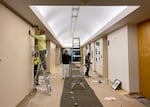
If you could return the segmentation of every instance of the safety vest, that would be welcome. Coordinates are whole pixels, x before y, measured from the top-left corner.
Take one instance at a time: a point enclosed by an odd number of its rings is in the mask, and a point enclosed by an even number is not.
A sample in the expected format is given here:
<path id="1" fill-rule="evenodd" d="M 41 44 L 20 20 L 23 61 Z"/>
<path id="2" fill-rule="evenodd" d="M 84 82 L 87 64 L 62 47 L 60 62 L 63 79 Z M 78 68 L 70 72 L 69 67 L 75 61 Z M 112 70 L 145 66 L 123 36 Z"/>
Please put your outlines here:
<path id="1" fill-rule="evenodd" d="M 40 60 L 39 57 L 34 57 L 34 65 L 35 65 L 39 64 Z"/>

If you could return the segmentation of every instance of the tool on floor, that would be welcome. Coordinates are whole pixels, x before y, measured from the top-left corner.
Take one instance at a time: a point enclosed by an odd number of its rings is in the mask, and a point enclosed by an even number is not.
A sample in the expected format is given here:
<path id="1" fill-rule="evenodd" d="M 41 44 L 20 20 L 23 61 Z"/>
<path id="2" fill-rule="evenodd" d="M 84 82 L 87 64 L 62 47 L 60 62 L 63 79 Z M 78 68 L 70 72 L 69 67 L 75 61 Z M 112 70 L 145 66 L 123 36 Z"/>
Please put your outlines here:
<path id="1" fill-rule="evenodd" d="M 37 72 L 34 79 L 34 83 L 36 84 L 39 72 L 41 70 L 43 73 L 45 84 L 47 89 L 48 95 L 52 95 L 51 94 L 52 89 L 50 84 L 49 79 L 50 76 L 47 76 L 47 74 L 46 70 L 44 70 L 42 63 L 41 61 L 38 65 Z"/>

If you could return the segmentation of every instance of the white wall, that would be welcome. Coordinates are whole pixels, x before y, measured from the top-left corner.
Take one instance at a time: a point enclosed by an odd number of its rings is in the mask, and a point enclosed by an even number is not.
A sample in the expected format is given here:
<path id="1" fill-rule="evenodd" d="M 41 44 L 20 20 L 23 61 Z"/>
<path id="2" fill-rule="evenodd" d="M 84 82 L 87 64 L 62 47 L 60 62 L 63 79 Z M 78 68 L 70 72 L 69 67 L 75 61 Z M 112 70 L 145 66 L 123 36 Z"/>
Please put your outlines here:
<path id="1" fill-rule="evenodd" d="M 108 49 L 108 76 L 111 81 L 113 81 L 117 78 L 118 79 L 122 82 L 122 88 L 127 89 L 125 90 L 129 91 L 129 74 L 128 57 L 128 41 L 127 34 L 128 36 L 127 30 L 127 26 L 121 28 L 116 31 L 115 31 L 108 35 L 109 44 Z"/>
<path id="2" fill-rule="evenodd" d="M 95 68 L 96 72 L 97 72 L 101 75 L 103 75 L 103 39 L 102 38 L 98 40 L 95 42 Z M 96 45 L 96 42 L 99 42 L 99 46 Z M 97 49 L 97 54 L 96 52 Z M 96 61 L 96 59 L 97 59 L 97 60 Z"/>
<path id="3" fill-rule="evenodd" d="M 16 107 L 17 104 L 31 91 L 33 83 L 33 59 L 31 54 L 32 52 L 34 40 L 28 35 L 28 31 L 29 29 L 33 30 L 30 26 L 14 14 L 1 4 L 0 5 L 0 59 L 2 60 L 0 63 L 0 106 L 3 107 Z"/>
<path id="4" fill-rule="evenodd" d="M 137 92 L 138 90 L 138 84 L 139 84 L 137 80 L 138 80 L 138 68 L 137 46 L 137 38 L 136 30 L 131 29 L 129 30 L 130 27 L 126 26 L 123 27 L 113 32 L 108 35 L 109 44 L 108 49 L 108 78 L 112 81 L 113 81 L 117 78 L 118 79 L 122 82 L 122 88 L 129 92 L 129 93 L 133 92 Z M 132 33 L 135 32 L 136 32 L 136 33 Z M 135 57 L 134 55 L 135 53 Z"/>

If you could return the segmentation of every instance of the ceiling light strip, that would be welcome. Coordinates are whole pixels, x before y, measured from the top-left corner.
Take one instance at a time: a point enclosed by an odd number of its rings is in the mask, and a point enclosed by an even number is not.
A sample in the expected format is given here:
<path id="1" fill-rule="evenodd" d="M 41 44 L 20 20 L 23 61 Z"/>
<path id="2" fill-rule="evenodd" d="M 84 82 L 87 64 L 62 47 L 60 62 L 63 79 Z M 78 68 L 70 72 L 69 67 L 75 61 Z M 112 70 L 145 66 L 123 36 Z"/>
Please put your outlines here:
<path id="1" fill-rule="evenodd" d="M 72 14 L 71 19 L 71 35 L 73 38 L 74 34 L 75 28 L 78 16 L 80 8 L 80 6 L 73 6 L 72 8 L 72 12 L 71 16 Z"/>

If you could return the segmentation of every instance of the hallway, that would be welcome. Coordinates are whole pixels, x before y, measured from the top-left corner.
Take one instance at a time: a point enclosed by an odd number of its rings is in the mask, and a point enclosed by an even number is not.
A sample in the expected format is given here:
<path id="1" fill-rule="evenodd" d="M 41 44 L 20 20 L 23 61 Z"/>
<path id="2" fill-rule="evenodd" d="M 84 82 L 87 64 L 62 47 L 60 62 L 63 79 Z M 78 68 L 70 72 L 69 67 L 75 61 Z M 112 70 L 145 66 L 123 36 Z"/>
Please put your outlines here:
<path id="1" fill-rule="evenodd" d="M 103 107 L 146 107 L 135 98 L 128 97 L 126 94 L 127 94 L 125 91 L 121 90 L 116 91 L 111 88 L 111 83 L 108 83 L 108 82 L 105 78 L 101 77 L 99 78 L 98 74 L 95 72 L 91 72 L 91 77 L 87 78 L 86 76 L 85 78 L 86 80 L 90 86 L 94 91 L 96 95 L 100 101 L 103 105 Z M 60 103 L 63 87 L 64 80 L 61 77 L 62 69 L 61 65 L 57 65 L 57 70 L 51 74 L 50 75 L 50 80 L 52 87 L 52 92 L 51 96 L 49 96 L 46 94 L 46 90 L 45 86 L 38 86 L 37 91 L 34 95 L 32 92 L 32 94 L 28 96 L 32 96 L 32 98 L 27 97 L 16 107 L 60 107 Z M 100 80 L 102 83 L 97 82 Z M 112 99 L 110 98 L 109 97 L 112 97 Z M 108 97 L 108 101 L 107 98 L 105 98 Z M 79 103 L 78 105 L 80 105 Z"/>
<path id="2" fill-rule="evenodd" d="M 90 86 L 90 91 L 92 88 L 97 97 L 104 107 L 149 107 L 150 103 L 150 85 L 148 85 L 150 80 L 150 11 L 150 0 L 69 0 L 0 0 L 0 107 L 60 107 L 61 98 L 63 91 L 65 88 L 64 81 L 61 76 L 62 70 L 62 55 L 66 49 L 68 53 L 66 69 L 68 69 L 68 62 L 78 63 L 80 65 L 87 65 L 87 69 L 91 68 L 92 70 L 88 79 L 88 72 L 84 78 Z M 40 75 L 40 81 L 41 85 L 37 86 L 37 90 L 34 90 L 34 78 L 36 70 L 35 69 L 40 61 L 44 64 L 45 73 L 50 74 L 50 82 L 52 86 L 52 95 L 48 96 L 45 86 L 43 83 L 43 77 Z M 119 80 L 121 83 L 121 90 L 115 90 L 111 88 L 112 84 L 115 80 Z M 36 62 L 36 55 L 43 58 Z M 89 61 L 84 60 L 88 57 Z"/>

